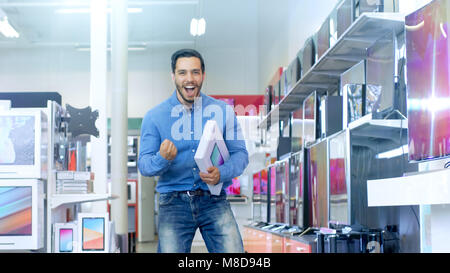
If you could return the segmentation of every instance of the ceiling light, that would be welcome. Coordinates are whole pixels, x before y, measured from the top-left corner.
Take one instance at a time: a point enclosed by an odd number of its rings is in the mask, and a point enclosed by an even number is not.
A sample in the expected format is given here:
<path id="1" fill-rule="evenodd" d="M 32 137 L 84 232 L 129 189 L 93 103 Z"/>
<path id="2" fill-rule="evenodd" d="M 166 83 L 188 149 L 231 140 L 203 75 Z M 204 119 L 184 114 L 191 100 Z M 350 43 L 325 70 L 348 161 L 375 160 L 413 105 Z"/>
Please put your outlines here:
<path id="1" fill-rule="evenodd" d="M 145 51 L 147 48 L 147 46 L 145 45 L 131 45 L 128 47 L 128 51 Z M 90 46 L 77 46 L 76 49 L 78 51 L 90 51 Z M 107 48 L 108 51 L 111 51 L 111 47 L 109 45 Z"/>
<path id="2" fill-rule="evenodd" d="M 199 19 L 193 18 L 191 21 L 190 28 L 190 32 L 192 36 L 200 36 L 204 34 L 205 34 L 206 28 L 206 22 L 204 18 Z"/>
<path id="3" fill-rule="evenodd" d="M 90 13 L 92 9 L 88 8 L 63 8 L 62 9 L 58 9 L 54 12 L 56 13 L 63 14 L 79 14 Z M 141 8 L 128 8 L 128 13 L 140 13 L 144 10 Z M 111 8 L 109 8 L 108 7 L 107 12 L 110 13 L 112 12 Z"/>
<path id="4" fill-rule="evenodd" d="M 5 15 L 3 18 L 0 18 L 0 33 L 2 33 L 5 37 L 10 38 L 17 38 L 20 36 L 18 32 L 12 27 L 8 21 L 8 19 Z"/>

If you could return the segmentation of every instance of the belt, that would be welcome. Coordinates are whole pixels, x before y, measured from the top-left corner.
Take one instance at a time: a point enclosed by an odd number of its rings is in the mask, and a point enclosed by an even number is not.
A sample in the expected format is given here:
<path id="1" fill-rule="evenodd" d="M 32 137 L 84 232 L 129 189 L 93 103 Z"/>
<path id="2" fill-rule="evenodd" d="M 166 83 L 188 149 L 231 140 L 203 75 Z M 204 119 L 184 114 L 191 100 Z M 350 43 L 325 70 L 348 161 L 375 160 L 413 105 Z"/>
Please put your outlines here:
<path id="1" fill-rule="evenodd" d="M 193 191 L 190 191 L 182 192 L 180 193 L 186 194 L 191 197 L 194 196 L 199 196 L 208 195 L 210 194 L 206 191 L 204 191 L 200 189 L 197 190 Z"/>

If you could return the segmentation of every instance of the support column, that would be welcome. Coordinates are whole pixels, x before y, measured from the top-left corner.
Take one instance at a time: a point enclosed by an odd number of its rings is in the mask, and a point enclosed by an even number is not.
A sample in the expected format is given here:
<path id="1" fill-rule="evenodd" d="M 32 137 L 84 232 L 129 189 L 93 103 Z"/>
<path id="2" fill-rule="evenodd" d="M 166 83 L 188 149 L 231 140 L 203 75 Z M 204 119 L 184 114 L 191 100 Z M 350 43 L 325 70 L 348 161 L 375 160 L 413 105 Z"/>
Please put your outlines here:
<path id="1" fill-rule="evenodd" d="M 91 35 L 90 62 L 90 105 L 93 110 L 99 110 L 99 116 L 96 125 L 99 131 L 99 138 L 91 137 L 91 171 L 95 173 L 94 192 L 98 194 L 105 194 L 107 190 L 107 133 L 107 0 L 91 1 L 91 22 L 90 31 Z M 90 208 L 91 212 L 103 213 L 107 211 L 107 201 L 93 202 Z"/>
<path id="2" fill-rule="evenodd" d="M 111 44 L 112 93 L 111 130 L 112 143 L 111 146 L 111 162 L 112 194 L 120 197 L 111 201 L 111 218 L 115 223 L 116 232 L 119 238 L 119 244 L 121 248 L 121 252 L 127 252 L 128 246 L 127 242 L 128 226 L 127 182 L 128 172 L 127 165 L 128 157 L 127 142 L 128 120 L 128 102 L 127 98 L 128 94 L 128 21 L 127 0 L 111 0 L 112 9 L 111 26 Z"/>

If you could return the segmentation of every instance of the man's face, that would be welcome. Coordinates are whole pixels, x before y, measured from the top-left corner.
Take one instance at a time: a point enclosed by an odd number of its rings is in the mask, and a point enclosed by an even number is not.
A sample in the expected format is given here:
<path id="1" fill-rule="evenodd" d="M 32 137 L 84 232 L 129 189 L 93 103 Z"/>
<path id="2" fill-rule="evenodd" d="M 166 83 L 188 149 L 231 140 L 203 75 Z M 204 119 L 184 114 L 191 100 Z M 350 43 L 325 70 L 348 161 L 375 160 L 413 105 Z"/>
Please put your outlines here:
<path id="1" fill-rule="evenodd" d="M 182 104 L 190 104 L 194 103 L 194 99 L 199 96 L 203 81 L 205 76 L 201 68 L 201 62 L 199 58 L 195 57 L 182 57 L 177 60 L 174 73 L 172 73 L 172 78 L 176 86 L 177 90 L 177 96 Z"/>

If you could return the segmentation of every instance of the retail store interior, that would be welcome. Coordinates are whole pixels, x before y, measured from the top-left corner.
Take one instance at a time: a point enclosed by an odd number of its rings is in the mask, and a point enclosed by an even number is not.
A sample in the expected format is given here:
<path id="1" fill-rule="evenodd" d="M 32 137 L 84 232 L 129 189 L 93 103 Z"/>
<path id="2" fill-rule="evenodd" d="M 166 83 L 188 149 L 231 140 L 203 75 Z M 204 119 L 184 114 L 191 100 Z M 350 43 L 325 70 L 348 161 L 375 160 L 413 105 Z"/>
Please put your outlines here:
<path id="1" fill-rule="evenodd" d="M 175 89 L 171 75 L 170 56 L 180 48 L 194 48 L 204 56 L 206 77 L 201 91 L 232 106 L 244 135 L 250 164 L 226 191 L 243 240 L 245 253 L 417 253 L 450 252 L 450 239 L 445 228 L 450 224 L 450 115 L 449 54 L 450 0 L 167 0 L 163 1 L 147 0 L 0 0 L 0 252 L 65 253 L 153 253 L 157 251 L 158 194 L 155 189 L 159 178 L 142 176 L 137 167 L 142 120 L 147 111 L 169 98 Z M 194 238 L 191 252 L 208 252 L 199 231 Z"/>

